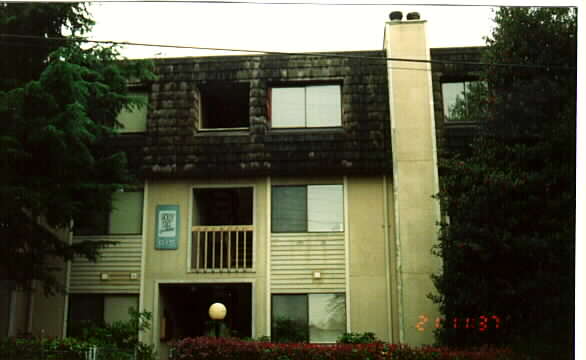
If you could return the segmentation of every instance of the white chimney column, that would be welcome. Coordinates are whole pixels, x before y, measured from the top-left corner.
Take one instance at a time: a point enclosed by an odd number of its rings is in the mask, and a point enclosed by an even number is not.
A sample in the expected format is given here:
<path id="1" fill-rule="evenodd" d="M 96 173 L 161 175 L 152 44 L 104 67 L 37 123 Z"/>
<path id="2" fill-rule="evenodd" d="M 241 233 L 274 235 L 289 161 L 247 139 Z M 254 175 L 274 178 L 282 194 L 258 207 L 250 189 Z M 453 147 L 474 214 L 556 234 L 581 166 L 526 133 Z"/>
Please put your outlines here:
<path id="1" fill-rule="evenodd" d="M 437 223 L 440 219 L 439 203 L 431 197 L 438 192 L 438 178 L 432 90 L 431 64 L 427 62 L 393 61 L 387 61 L 388 70 L 393 166 L 393 181 L 395 222 L 394 227 L 396 255 L 395 262 L 398 285 L 397 293 L 399 325 L 399 341 L 413 345 L 432 344 L 434 340 L 435 319 L 439 316 L 438 307 L 426 296 L 430 293 L 436 293 L 430 276 L 439 272 L 442 263 L 439 258 L 431 254 L 431 248 L 437 242 L 438 232 Z M 429 60 L 430 56 L 425 29 L 426 21 L 420 20 L 418 14 L 410 14 L 406 17 L 413 20 L 398 20 L 396 12 L 392 21 L 386 23 L 384 46 L 388 58 Z"/>

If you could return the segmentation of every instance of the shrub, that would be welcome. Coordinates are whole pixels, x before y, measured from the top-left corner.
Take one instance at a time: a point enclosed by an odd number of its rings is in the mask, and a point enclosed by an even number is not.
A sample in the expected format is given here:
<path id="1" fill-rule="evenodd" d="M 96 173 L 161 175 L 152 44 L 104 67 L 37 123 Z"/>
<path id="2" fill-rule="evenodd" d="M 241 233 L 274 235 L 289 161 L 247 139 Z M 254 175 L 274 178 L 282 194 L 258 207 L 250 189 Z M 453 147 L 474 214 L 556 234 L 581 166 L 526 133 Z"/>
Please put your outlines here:
<path id="1" fill-rule="evenodd" d="M 520 359 L 507 349 L 489 348 L 488 347 L 469 350 L 455 350 L 446 348 L 428 347 L 415 348 L 404 345 L 387 344 L 380 341 L 376 341 L 368 343 L 340 343 L 329 345 L 325 345 L 301 343 L 292 343 L 286 344 L 278 343 L 246 341 L 230 338 L 196 337 L 198 338 L 187 338 L 170 344 L 174 349 L 174 359 L 179 360 L 388 360 L 506 360 Z M 363 339 L 370 339 L 370 335 L 353 334 L 346 337 L 350 340 Z"/>
<path id="2" fill-rule="evenodd" d="M 378 341 L 374 333 L 370 332 L 366 332 L 362 333 L 345 333 L 338 338 L 337 342 L 343 344 L 359 344 L 372 343 Z"/>

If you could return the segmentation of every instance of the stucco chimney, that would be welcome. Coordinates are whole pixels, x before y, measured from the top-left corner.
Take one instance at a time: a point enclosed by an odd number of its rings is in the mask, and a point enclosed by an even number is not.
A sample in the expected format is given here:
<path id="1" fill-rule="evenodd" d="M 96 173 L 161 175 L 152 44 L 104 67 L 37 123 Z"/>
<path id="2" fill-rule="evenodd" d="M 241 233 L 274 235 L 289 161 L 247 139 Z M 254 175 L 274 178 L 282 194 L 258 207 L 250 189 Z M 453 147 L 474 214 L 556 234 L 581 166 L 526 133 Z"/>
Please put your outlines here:
<path id="1" fill-rule="evenodd" d="M 403 59 L 387 61 L 391 119 L 391 133 L 393 164 L 393 197 L 395 213 L 394 235 L 396 252 L 395 265 L 399 326 L 399 336 L 394 335 L 393 341 L 403 342 L 414 345 L 429 344 L 434 342 L 432 324 L 439 315 L 437 306 L 427 298 L 427 294 L 436 293 L 430 275 L 438 272 L 441 267 L 441 261 L 431 253 L 431 248 L 437 241 L 438 228 L 436 224 L 440 219 L 439 204 L 431 197 L 438 193 L 438 182 L 432 90 L 430 55 L 426 37 L 426 21 L 419 19 L 419 14 L 410 13 L 405 21 L 391 21 L 386 23 L 384 46 L 388 58 Z M 422 319 L 428 319 L 427 323 L 421 325 Z"/>

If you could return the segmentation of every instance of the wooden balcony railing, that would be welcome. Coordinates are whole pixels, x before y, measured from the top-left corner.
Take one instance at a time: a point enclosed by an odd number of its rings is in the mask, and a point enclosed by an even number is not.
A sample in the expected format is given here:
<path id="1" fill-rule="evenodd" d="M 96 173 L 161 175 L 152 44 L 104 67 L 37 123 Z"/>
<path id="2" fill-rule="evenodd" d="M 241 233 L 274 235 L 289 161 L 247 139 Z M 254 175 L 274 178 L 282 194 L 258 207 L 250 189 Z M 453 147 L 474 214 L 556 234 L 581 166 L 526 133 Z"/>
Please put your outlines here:
<path id="1" fill-rule="evenodd" d="M 237 272 L 250 271 L 254 268 L 253 259 L 253 225 L 238 225 L 236 226 L 192 226 L 192 248 L 191 267 L 192 271 L 203 272 Z"/>

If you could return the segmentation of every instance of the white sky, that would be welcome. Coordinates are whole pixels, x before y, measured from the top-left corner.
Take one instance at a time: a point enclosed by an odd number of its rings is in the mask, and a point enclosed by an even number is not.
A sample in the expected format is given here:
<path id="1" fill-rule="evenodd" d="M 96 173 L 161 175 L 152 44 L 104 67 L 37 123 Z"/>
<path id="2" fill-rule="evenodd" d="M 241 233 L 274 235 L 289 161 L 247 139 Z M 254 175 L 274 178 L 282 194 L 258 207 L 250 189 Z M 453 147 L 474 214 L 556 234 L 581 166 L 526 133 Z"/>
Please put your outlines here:
<path id="1" fill-rule="evenodd" d="M 143 3 L 93 3 L 90 9 L 96 24 L 90 38 L 97 40 L 114 40 L 161 44 L 290 52 L 369 50 L 382 49 L 384 25 L 390 12 L 396 10 L 403 11 L 404 16 L 410 11 L 418 11 L 427 22 L 429 47 L 470 46 L 484 45 L 483 37 L 490 34 L 493 14 L 491 7 L 445 7 L 384 5 L 368 6 L 265 5 L 247 4 Z M 131 46 L 125 48 L 122 55 L 131 58 L 183 56 L 221 55 L 227 52 Z"/>

